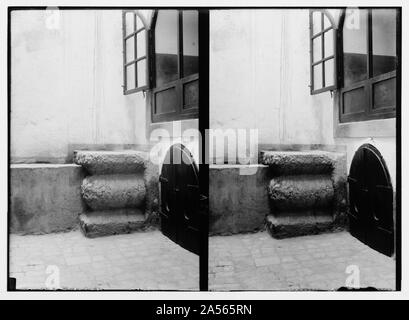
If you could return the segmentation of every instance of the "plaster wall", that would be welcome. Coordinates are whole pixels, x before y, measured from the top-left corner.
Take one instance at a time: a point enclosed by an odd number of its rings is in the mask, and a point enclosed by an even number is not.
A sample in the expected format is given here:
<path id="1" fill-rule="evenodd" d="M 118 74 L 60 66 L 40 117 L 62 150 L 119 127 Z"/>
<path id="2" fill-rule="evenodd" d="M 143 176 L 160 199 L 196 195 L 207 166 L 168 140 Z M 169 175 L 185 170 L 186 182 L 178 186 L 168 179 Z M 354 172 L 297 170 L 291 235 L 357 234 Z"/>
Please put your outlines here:
<path id="1" fill-rule="evenodd" d="M 53 14 L 43 10 L 20 10 L 11 12 L 11 159 L 12 163 L 27 162 L 40 162 L 63 163 L 72 156 L 72 151 L 80 146 L 131 145 L 146 143 L 145 126 L 145 100 L 142 93 L 123 96 L 122 86 L 123 80 L 122 63 L 122 25 L 121 10 L 61 10 Z"/>
<path id="2" fill-rule="evenodd" d="M 316 144 L 332 143 L 332 123 L 325 120 L 332 117 L 332 99 L 329 93 L 310 97 L 309 82 L 309 43 L 308 10 L 222 10 L 212 12 L 210 16 L 210 128 L 259 128 L 259 143 Z"/>

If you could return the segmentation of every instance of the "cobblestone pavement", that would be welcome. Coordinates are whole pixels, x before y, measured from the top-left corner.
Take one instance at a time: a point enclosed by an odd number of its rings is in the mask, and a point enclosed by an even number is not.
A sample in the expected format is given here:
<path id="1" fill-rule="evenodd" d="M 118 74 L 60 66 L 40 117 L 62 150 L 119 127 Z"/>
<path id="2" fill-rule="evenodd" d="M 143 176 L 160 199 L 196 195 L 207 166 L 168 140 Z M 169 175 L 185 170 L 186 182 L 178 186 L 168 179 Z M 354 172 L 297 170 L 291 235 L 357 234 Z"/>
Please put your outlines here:
<path id="1" fill-rule="evenodd" d="M 281 290 L 285 291 L 302 290 L 334 290 L 346 285 L 346 279 L 352 274 L 347 272 L 347 267 L 353 265 L 359 268 L 360 287 L 366 287 L 370 286 L 380 289 L 395 290 L 395 260 L 379 253 L 363 244 L 346 232 L 342 232 L 277 240 L 272 238 L 267 232 L 259 232 L 260 233 L 228 236 L 215 236 L 209 238 L 209 288 L 214 291 L 237 290 Z M 349 267 L 356 271 L 356 267 Z"/>
<path id="2" fill-rule="evenodd" d="M 137 289 L 180 290 L 198 290 L 199 282 L 199 262 L 197 256 L 181 248 L 169 240 L 157 231 L 119 235 L 90 239 L 83 236 L 81 232 L 78 230 L 73 232 L 43 235 L 10 235 L 10 276 L 17 278 L 17 289 L 46 289 L 47 277 L 54 273 L 55 265 L 59 269 L 61 289 Z"/>

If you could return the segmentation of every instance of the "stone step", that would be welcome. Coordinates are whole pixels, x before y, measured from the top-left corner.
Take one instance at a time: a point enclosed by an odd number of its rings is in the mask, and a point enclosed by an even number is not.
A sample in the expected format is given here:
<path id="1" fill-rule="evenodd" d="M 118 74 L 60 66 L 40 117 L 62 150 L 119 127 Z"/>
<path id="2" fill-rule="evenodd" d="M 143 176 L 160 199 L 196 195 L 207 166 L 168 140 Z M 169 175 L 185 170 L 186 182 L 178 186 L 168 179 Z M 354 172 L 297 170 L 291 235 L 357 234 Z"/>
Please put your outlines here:
<path id="1" fill-rule="evenodd" d="M 125 234 L 138 231 L 143 231 L 146 229 L 145 220 L 145 216 L 140 209 L 119 209 L 115 210 L 98 211 L 83 213 L 79 215 L 79 223 L 82 231 L 85 236 L 90 238 L 120 234 Z"/>
<path id="2" fill-rule="evenodd" d="M 299 175 L 283 175 L 275 177 L 269 182 L 268 192 L 270 200 L 270 213 L 267 217 L 266 223 L 267 229 L 273 237 L 278 239 L 299 236 L 321 233 L 335 228 L 335 223 L 333 210 L 335 202 L 335 193 L 332 179 L 330 175 L 326 174 L 303 174 Z"/>
<path id="3" fill-rule="evenodd" d="M 290 211 L 302 209 L 323 208 L 328 208 L 332 206 L 334 197 L 334 192 L 333 183 L 329 175 L 290 175 L 286 176 L 279 176 L 272 179 L 269 184 L 268 191 L 271 202 L 271 206 L 274 213 L 285 211 Z"/>
<path id="4" fill-rule="evenodd" d="M 309 151 L 260 151 L 260 163 L 267 165 L 273 170 L 274 174 L 325 174 L 330 174 L 334 169 L 336 161 L 340 154 L 325 151 L 315 150 Z"/>
<path id="5" fill-rule="evenodd" d="M 270 202 L 270 213 L 266 218 L 266 227 L 274 238 L 282 238 L 314 234 L 344 228 L 344 223 L 346 196 L 346 157 L 345 153 L 317 150 L 295 151 L 271 151 L 265 150 L 260 152 L 260 163 L 268 166 L 272 177 L 268 187 L 268 194 Z"/>
<path id="6" fill-rule="evenodd" d="M 89 176 L 84 179 L 81 186 L 81 190 L 82 196 L 85 202 L 91 209 L 96 210 L 127 208 L 139 208 L 145 205 L 146 190 L 145 183 L 143 176 L 139 174 L 110 174 L 108 175 L 99 175 Z"/>
<path id="7" fill-rule="evenodd" d="M 131 150 L 115 151 L 86 151 L 78 150 L 74 152 L 74 163 L 83 166 L 90 174 L 95 175 L 109 174 L 130 173 L 128 174 L 143 172 L 147 166 L 148 156 L 147 152 Z"/>
<path id="8" fill-rule="evenodd" d="M 321 211 L 323 212 L 305 212 L 301 213 L 297 212 L 283 214 L 279 216 L 269 215 L 266 218 L 266 227 L 273 238 L 280 239 L 292 237 L 316 234 L 342 229 L 343 228 L 334 223 L 334 220 L 330 212 Z"/>

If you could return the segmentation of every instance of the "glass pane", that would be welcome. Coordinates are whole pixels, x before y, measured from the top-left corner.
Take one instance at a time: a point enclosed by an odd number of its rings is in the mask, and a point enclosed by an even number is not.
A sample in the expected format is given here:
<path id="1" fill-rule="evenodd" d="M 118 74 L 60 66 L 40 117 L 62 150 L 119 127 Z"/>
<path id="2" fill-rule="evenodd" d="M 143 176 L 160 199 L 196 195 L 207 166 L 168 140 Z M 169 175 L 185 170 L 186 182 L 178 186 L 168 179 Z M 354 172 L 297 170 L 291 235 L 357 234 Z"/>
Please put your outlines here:
<path id="1" fill-rule="evenodd" d="M 365 110 L 366 101 L 364 88 L 361 87 L 344 93 L 343 96 L 344 96 L 343 105 L 343 114 L 348 114 L 362 112 Z"/>
<path id="2" fill-rule="evenodd" d="M 186 76 L 193 74 L 198 73 L 198 11 L 183 11 L 183 75 Z"/>
<path id="3" fill-rule="evenodd" d="M 396 51 L 396 23 L 397 11 L 394 9 L 372 9 L 372 16 L 373 40 L 373 75 L 375 76 L 395 70 L 397 62 Z"/>
<path id="4" fill-rule="evenodd" d="M 130 34 L 130 33 L 134 32 L 134 13 L 132 12 L 126 12 L 125 15 L 125 31 L 126 35 Z"/>
<path id="5" fill-rule="evenodd" d="M 334 85 L 334 59 L 330 59 L 330 60 L 325 61 L 325 87 Z"/>
<path id="6" fill-rule="evenodd" d="M 321 63 L 313 67 L 314 86 L 314 90 L 320 89 L 323 87 L 322 80 L 322 65 Z"/>
<path id="7" fill-rule="evenodd" d="M 363 80 L 367 78 L 367 33 L 367 10 L 348 9 L 346 12 L 346 16 L 343 31 L 343 44 L 344 52 L 343 56 L 344 64 L 344 85 L 347 86 L 355 82 Z"/>
<path id="8" fill-rule="evenodd" d="M 141 57 L 146 55 L 146 31 L 142 31 L 137 34 L 137 58 Z"/>
<path id="9" fill-rule="evenodd" d="M 316 34 L 322 30 L 321 19 L 321 15 L 323 14 L 319 11 L 314 11 L 313 14 L 313 34 Z"/>
<path id="10" fill-rule="evenodd" d="M 331 22 L 327 16 L 325 14 L 324 17 L 324 29 L 325 29 L 332 26 Z"/>
<path id="11" fill-rule="evenodd" d="M 146 60 L 144 59 L 137 62 L 137 86 L 140 87 L 144 86 L 147 84 L 146 81 Z"/>
<path id="12" fill-rule="evenodd" d="M 135 55 L 135 51 L 134 53 L 135 47 L 135 39 L 133 36 L 129 38 L 125 41 L 126 49 L 126 62 L 129 62 L 135 59 L 134 57 Z"/>
<path id="13" fill-rule="evenodd" d="M 322 59 L 322 36 L 320 36 L 313 39 L 313 62 L 314 62 L 318 61 Z"/>
<path id="14" fill-rule="evenodd" d="M 373 99 L 374 109 L 393 107 L 396 105 L 396 78 L 390 78 L 392 79 L 385 80 L 374 84 L 373 89 Z"/>
<path id="15" fill-rule="evenodd" d="M 135 82 L 135 64 L 132 64 L 126 67 L 126 76 L 127 82 L 126 89 L 129 90 L 134 89 L 136 85 Z"/>
<path id="16" fill-rule="evenodd" d="M 138 16 L 136 16 L 136 30 L 138 30 L 145 27 L 140 17 Z"/>
<path id="17" fill-rule="evenodd" d="M 178 79 L 178 10 L 159 10 L 155 30 L 155 41 L 156 85 L 159 86 L 171 81 Z"/>
<path id="18" fill-rule="evenodd" d="M 325 32 L 324 37 L 324 53 L 325 57 L 332 56 L 334 53 L 334 31 L 332 30 Z"/>
<path id="19" fill-rule="evenodd" d="M 173 86 L 172 88 L 166 89 L 155 94 L 155 114 L 163 114 L 173 112 L 175 111 L 175 107 L 177 106 L 178 102 L 176 91 L 176 90 Z"/>

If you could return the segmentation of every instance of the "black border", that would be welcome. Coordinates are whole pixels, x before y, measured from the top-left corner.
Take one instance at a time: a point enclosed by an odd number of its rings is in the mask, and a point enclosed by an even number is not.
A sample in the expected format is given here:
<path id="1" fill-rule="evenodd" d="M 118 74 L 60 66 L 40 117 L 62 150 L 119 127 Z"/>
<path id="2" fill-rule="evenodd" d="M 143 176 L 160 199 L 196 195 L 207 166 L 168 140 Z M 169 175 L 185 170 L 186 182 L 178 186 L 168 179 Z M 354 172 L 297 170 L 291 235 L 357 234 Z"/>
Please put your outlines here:
<path id="1" fill-rule="evenodd" d="M 401 232 L 402 234 L 401 225 L 401 178 L 402 180 L 401 171 L 401 118 L 401 85 L 402 77 L 401 79 L 402 71 L 402 7 L 398 7 L 399 24 L 397 28 L 398 37 L 397 50 L 398 61 L 397 76 L 396 75 L 397 81 L 396 114 L 396 195 L 395 199 L 396 203 L 396 264 L 396 291 L 401 291 L 401 278 L 402 280 L 401 265 Z"/>
<path id="2" fill-rule="evenodd" d="M 6 257 L 7 265 L 7 292 L 13 289 L 9 280 L 10 270 L 10 232 L 10 218 L 11 196 L 11 154 L 10 156 L 11 137 L 10 139 L 11 131 L 10 127 L 11 121 L 10 117 L 11 111 L 11 18 L 11 11 L 8 7 L 7 18 L 7 118 L 8 128 L 7 151 L 7 245 L 7 259 Z"/>
<path id="3" fill-rule="evenodd" d="M 396 255 L 396 273 L 395 277 L 396 283 L 396 291 L 401 291 L 401 69 L 402 65 L 400 60 L 397 70 L 397 99 L 396 122 Z M 239 6 L 235 7 L 223 6 L 219 7 L 201 6 L 165 6 L 161 7 L 143 6 L 139 7 L 133 6 L 57 6 L 59 10 L 102 10 L 169 9 L 196 9 L 207 12 L 208 15 L 209 10 L 217 10 L 258 9 L 329 9 L 344 8 L 339 6 L 301 6 L 297 7 L 279 6 Z M 7 14 L 7 92 L 8 130 L 7 153 L 8 165 L 7 170 L 8 186 L 8 192 L 7 225 L 8 231 L 10 226 L 10 217 L 9 212 L 10 204 L 10 167 L 11 163 L 10 150 L 10 124 L 11 100 L 11 12 L 19 10 L 44 10 L 51 7 L 45 6 L 9 6 Z M 202 50 L 206 50 L 204 46 L 199 44 L 199 57 L 202 57 L 200 64 L 199 71 L 201 81 L 199 83 L 199 101 L 200 105 L 199 118 L 199 130 L 201 131 L 209 127 L 209 94 L 203 94 L 209 91 L 208 49 L 204 52 L 205 56 L 202 56 Z M 209 170 L 208 163 L 201 158 L 199 180 L 201 191 L 209 190 L 209 176 L 204 174 Z M 398 39 L 397 54 L 401 58 L 402 28 L 402 6 L 377 6 L 376 8 L 398 8 L 401 19 L 401 23 L 398 30 Z M 139 291 L 167 291 L 172 292 L 185 290 L 119 290 L 105 289 L 103 290 L 60 290 L 66 292 L 94 292 L 101 291 L 111 292 L 122 291 L 128 292 Z M 9 283 L 8 278 L 10 272 L 9 263 L 9 257 L 10 233 L 7 231 L 7 283 Z M 200 281 L 200 288 L 207 289 L 207 262 L 206 264 L 206 280 Z M 49 290 L 17 290 L 21 292 L 40 292 Z M 203 253 L 208 255 L 208 237 L 206 237 L 206 248 Z M 199 29 L 199 34 L 205 35 L 207 31 Z M 204 67 L 204 57 L 206 57 L 207 71 Z M 204 229 L 209 228 L 208 223 L 205 223 Z M 206 150 L 205 146 L 200 148 L 201 151 Z M 7 291 L 13 291 L 8 285 Z M 201 269 L 200 273 L 201 277 L 204 272 Z M 205 265 L 202 260 L 200 267 Z M 361 8 L 373 8 L 375 7 L 358 7 Z M 209 41 L 205 47 L 209 48 Z M 253 291 L 265 291 L 263 290 L 250 290 Z"/>
<path id="4" fill-rule="evenodd" d="M 199 185 L 201 201 L 200 246 L 199 265 L 200 275 L 199 286 L 201 291 L 208 291 L 208 263 L 209 249 L 208 245 L 209 233 L 209 212 L 208 208 L 209 186 L 209 176 L 208 143 L 202 143 L 208 141 L 209 117 L 209 44 L 210 40 L 209 29 L 209 10 L 203 9 L 199 11 L 199 100 L 199 131 L 202 138 L 199 143 Z M 207 41 L 202 40 L 207 39 Z"/>

